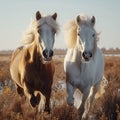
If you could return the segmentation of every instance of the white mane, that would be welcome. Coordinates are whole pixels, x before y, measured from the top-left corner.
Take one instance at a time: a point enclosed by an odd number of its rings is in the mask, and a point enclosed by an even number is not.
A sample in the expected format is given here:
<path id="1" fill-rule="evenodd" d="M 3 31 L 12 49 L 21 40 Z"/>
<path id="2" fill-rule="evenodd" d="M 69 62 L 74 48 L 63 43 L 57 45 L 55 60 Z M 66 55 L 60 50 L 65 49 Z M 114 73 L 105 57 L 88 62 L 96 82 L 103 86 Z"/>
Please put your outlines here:
<path id="1" fill-rule="evenodd" d="M 68 48 L 72 48 L 75 47 L 77 39 L 77 30 L 78 24 L 77 26 L 76 20 L 73 20 L 69 22 L 65 25 L 64 29 L 65 27 L 65 40 Z M 91 28 L 90 22 L 89 23 L 90 18 L 89 17 L 85 15 L 82 15 L 80 16 L 82 21 L 80 22 L 83 24 L 85 24 L 90 25 Z M 95 37 L 95 43 L 97 46 L 97 41 L 99 40 L 98 35 L 100 34 L 96 32 Z"/>

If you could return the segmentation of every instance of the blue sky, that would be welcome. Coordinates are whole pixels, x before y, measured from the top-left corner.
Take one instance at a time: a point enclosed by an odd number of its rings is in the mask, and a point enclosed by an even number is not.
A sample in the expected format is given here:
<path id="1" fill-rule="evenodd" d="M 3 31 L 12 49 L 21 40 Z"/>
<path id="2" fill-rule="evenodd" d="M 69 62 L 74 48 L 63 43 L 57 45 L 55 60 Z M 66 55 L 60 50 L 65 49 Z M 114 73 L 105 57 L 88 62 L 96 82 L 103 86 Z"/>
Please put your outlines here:
<path id="1" fill-rule="evenodd" d="M 58 16 L 57 20 L 60 25 L 60 31 L 58 36 L 56 36 L 56 40 L 55 43 L 54 48 L 66 48 L 66 46 L 64 40 L 64 32 L 63 27 L 69 20 L 74 19 L 78 15 L 82 13 L 86 14 L 90 16 L 94 15 L 96 18 L 96 31 L 101 32 L 100 36 L 100 40 L 98 44 L 101 49 L 101 47 L 110 48 L 116 48 L 116 47 L 120 48 L 120 13 L 119 15 L 120 9 L 120 0 L 114 0 L 116 1 L 110 0 L 81 0 L 59 0 L 61 1 L 55 0 L 0 0 L 0 50 L 12 50 L 19 46 L 22 40 L 22 35 L 25 31 L 29 25 L 31 18 L 34 18 L 35 16 L 36 11 L 38 10 L 43 14 L 52 14 L 57 11 Z"/>

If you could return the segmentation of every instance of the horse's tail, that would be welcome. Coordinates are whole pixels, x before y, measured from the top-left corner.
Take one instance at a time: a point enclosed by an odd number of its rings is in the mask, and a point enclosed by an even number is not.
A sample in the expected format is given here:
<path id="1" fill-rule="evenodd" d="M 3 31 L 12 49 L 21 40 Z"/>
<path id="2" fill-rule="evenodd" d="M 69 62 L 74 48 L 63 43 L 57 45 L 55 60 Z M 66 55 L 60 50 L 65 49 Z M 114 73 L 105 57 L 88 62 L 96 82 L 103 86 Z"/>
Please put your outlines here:
<path id="1" fill-rule="evenodd" d="M 34 94 L 37 99 L 38 107 L 38 112 L 44 112 L 45 108 L 46 98 L 40 91 L 34 91 Z"/>

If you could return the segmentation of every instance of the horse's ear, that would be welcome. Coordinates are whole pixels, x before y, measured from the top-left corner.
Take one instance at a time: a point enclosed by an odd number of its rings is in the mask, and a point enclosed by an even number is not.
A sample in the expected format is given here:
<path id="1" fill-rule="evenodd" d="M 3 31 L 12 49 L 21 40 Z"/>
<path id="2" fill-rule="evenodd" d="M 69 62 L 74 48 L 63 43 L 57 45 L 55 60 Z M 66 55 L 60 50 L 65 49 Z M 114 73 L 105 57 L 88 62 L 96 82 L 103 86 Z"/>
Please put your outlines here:
<path id="1" fill-rule="evenodd" d="M 52 17 L 55 21 L 57 17 L 57 13 L 54 13 L 52 16 Z"/>
<path id="2" fill-rule="evenodd" d="M 39 11 L 37 11 L 36 14 L 36 20 L 39 20 L 41 17 L 41 15 Z"/>
<path id="3" fill-rule="evenodd" d="M 90 20 L 91 24 L 94 25 L 95 23 L 95 17 L 93 15 Z"/>
<path id="4" fill-rule="evenodd" d="M 77 25 L 78 24 L 80 24 L 81 20 L 80 16 L 78 15 L 76 18 Z"/>

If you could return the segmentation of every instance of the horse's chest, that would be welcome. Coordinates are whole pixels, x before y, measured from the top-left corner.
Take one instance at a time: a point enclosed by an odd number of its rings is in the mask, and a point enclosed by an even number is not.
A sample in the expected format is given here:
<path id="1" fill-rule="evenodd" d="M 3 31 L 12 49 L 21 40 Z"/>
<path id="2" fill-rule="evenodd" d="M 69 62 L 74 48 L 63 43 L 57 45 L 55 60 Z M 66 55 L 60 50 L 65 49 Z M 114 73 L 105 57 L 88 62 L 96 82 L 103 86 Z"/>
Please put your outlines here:
<path id="1" fill-rule="evenodd" d="M 41 89 L 47 87 L 47 85 L 49 85 L 51 83 L 52 79 L 52 73 L 48 73 L 48 69 L 37 69 L 36 67 L 32 66 L 28 66 L 28 69 L 27 67 L 25 77 L 28 84 L 34 89 Z"/>
<path id="2" fill-rule="evenodd" d="M 82 75 L 84 74 L 80 74 L 73 76 L 73 80 L 72 78 L 71 81 L 73 84 L 75 86 L 79 88 L 85 88 L 91 84 L 92 84 L 92 80 L 93 78 L 92 77 L 87 75 L 88 74 L 84 75 L 86 74 Z"/>
<path id="3" fill-rule="evenodd" d="M 70 65 L 69 69 L 68 70 L 69 81 L 73 86 L 83 89 L 92 84 L 93 78 L 94 77 L 92 73 L 93 71 L 90 70 L 86 67 L 81 66 L 83 67 L 79 67 L 75 65 Z"/>

